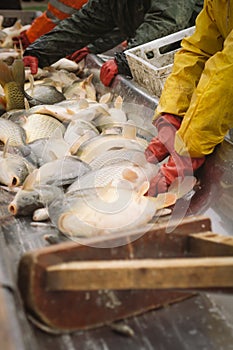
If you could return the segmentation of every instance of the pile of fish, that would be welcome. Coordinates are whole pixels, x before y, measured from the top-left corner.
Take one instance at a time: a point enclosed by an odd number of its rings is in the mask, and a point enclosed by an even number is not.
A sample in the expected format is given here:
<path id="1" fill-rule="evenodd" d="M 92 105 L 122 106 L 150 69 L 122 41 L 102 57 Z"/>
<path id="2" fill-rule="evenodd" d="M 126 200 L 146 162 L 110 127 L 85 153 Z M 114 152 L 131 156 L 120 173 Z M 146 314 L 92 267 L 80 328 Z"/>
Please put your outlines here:
<path id="1" fill-rule="evenodd" d="M 158 166 L 147 162 L 144 155 L 144 151 L 153 134 L 144 119 L 140 125 L 124 109 L 123 97 L 108 93 L 98 97 L 93 80 L 93 75 L 83 76 L 83 67 L 66 59 L 62 59 L 52 66 L 42 70 L 34 78 L 25 69 L 21 59 L 15 59 L 11 66 L 0 60 L 0 83 L 2 88 L 1 95 L 0 140 L 2 147 L 0 158 L 0 182 L 1 186 L 17 192 L 8 207 L 10 214 L 17 216 L 31 216 L 36 222 L 45 220 L 56 226 L 59 231 L 70 237 L 87 237 L 118 232 L 141 227 L 157 216 L 170 214 L 172 209 L 165 209 L 175 204 L 176 200 L 193 187 L 192 177 L 182 193 L 178 193 L 176 188 L 165 194 L 160 194 L 156 198 L 147 196 L 150 180 L 157 174 Z"/>

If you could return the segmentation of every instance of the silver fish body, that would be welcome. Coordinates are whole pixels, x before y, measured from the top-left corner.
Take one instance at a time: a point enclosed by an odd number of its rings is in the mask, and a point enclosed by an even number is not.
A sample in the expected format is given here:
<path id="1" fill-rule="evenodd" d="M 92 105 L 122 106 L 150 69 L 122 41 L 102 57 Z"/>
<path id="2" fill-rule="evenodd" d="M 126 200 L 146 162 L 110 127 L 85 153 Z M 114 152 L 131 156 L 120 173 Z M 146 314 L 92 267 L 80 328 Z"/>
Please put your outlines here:
<path id="1" fill-rule="evenodd" d="M 59 197 L 59 193 L 63 193 L 61 189 L 54 186 L 50 186 L 42 187 L 39 186 L 34 189 L 30 188 L 21 188 L 16 194 L 13 200 L 8 204 L 8 210 L 12 215 L 17 216 L 25 216 L 32 215 L 36 209 L 43 208 L 50 202 L 54 201 L 54 199 Z"/>
<path id="2" fill-rule="evenodd" d="M 28 101 L 30 106 L 34 106 L 44 104 L 52 104 L 65 100 L 65 96 L 59 91 L 57 90 L 55 86 L 50 86 L 42 84 L 38 84 L 33 87 L 33 89 L 28 89 L 25 91 L 25 95 Z"/>
<path id="3" fill-rule="evenodd" d="M 60 130 L 61 134 L 64 134 L 65 130 L 65 127 L 61 122 L 54 118 L 50 116 L 42 114 L 30 114 L 26 119 L 24 124 L 22 126 L 26 133 L 26 137 L 27 143 L 33 142 L 34 141 L 38 139 L 52 137 Z"/>
<path id="4" fill-rule="evenodd" d="M 90 166 L 81 160 L 77 157 L 73 156 L 68 156 L 49 162 L 41 166 L 37 171 L 37 176 L 36 174 L 34 185 L 46 185 L 61 186 L 69 184 L 76 180 L 79 177 L 90 171 Z"/>
<path id="5" fill-rule="evenodd" d="M 59 199 L 55 199 L 48 207 L 49 214 L 50 218 L 56 227 L 62 232 L 70 237 L 89 237 L 99 235 L 115 233 L 128 230 L 137 227 L 141 227 L 149 222 L 161 206 L 161 199 L 143 196 L 140 192 L 129 190 L 125 188 L 107 186 L 103 188 L 90 189 L 82 190 L 72 195 L 63 197 L 63 200 Z M 162 206 L 164 202 L 162 199 Z"/>

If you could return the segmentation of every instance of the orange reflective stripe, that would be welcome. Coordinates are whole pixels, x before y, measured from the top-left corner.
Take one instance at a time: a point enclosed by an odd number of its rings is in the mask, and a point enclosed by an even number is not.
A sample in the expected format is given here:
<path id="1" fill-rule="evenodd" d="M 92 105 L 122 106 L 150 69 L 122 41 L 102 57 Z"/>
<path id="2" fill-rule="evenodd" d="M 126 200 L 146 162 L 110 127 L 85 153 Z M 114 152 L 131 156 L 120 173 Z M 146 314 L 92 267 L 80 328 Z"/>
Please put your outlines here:
<path id="1" fill-rule="evenodd" d="M 42 35 L 48 32 L 54 28 L 55 26 L 55 24 L 48 18 L 47 17 L 45 11 L 44 13 L 33 21 L 31 26 L 26 32 L 26 34 L 28 38 L 31 43 L 33 42 Z"/>
<path id="2" fill-rule="evenodd" d="M 55 23 L 58 18 L 58 20 L 62 20 L 70 16 L 72 11 L 70 13 L 66 13 L 66 12 L 59 9 L 59 4 L 57 6 L 57 7 L 52 4 L 49 2 L 47 6 L 48 12 L 50 12 L 53 17 L 54 15 L 54 21 Z M 86 0 L 73 1 L 69 0 L 62 0 L 64 1 L 59 0 L 58 3 L 60 3 L 59 2 L 70 8 L 75 10 L 79 10 L 82 6 L 84 4 L 88 1 Z M 50 19 L 53 20 L 53 18 Z"/>
<path id="3" fill-rule="evenodd" d="M 32 43 L 33 42 L 42 35 L 45 34 L 54 28 L 60 20 L 62 20 L 70 16 L 70 14 L 65 13 L 60 10 L 54 6 L 49 2 L 47 6 L 47 11 L 44 12 L 41 16 L 37 18 L 33 21 L 31 26 L 27 31 L 26 33 L 30 42 Z M 77 10 L 81 8 L 87 1 L 88 0 L 80 0 L 76 1 L 72 0 L 57 0 L 57 2 L 59 2 L 67 6 Z M 51 17 L 50 19 L 49 15 L 50 13 Z"/>
<path id="4" fill-rule="evenodd" d="M 48 4 L 48 10 L 52 15 L 53 16 L 59 20 L 62 20 L 70 16 L 70 15 L 67 14 L 59 10 L 49 3 Z"/>

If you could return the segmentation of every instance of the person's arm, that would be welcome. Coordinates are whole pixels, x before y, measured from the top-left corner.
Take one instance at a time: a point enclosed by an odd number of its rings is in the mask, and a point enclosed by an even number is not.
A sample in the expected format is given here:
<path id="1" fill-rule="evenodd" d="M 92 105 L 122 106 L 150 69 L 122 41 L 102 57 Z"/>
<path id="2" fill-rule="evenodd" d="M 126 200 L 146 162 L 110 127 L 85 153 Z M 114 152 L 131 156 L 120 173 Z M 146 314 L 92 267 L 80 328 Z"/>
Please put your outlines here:
<path id="1" fill-rule="evenodd" d="M 83 6 L 81 10 L 80 10 L 69 18 L 63 21 L 59 24 L 51 31 L 38 39 L 25 50 L 24 56 L 33 56 L 38 58 L 40 68 L 41 67 L 48 66 L 61 58 L 71 54 L 76 50 L 78 50 L 86 46 L 102 36 L 106 33 L 110 32 L 114 29 L 115 25 L 114 21 L 112 17 L 109 5 L 109 0 L 89 0 L 89 2 Z"/>
<path id="2" fill-rule="evenodd" d="M 134 47 L 165 36 L 183 29 L 189 27 L 190 22 L 194 21 L 199 11 L 200 13 L 202 0 L 176 0 L 178 1 L 168 0 L 162 1 L 152 0 L 151 6 L 145 15 L 142 24 L 137 29 L 134 36 L 127 40 L 127 50 Z M 119 73 L 132 77 L 130 69 L 125 55 L 123 51 L 121 54 L 116 54 L 115 59 L 117 63 Z"/>
<path id="3" fill-rule="evenodd" d="M 152 0 L 150 8 L 145 15 L 143 23 L 138 27 L 136 31 L 134 36 L 128 42 L 128 48 L 131 48 L 165 36 L 183 29 L 188 27 L 191 18 L 193 14 L 197 9 L 195 0 L 163 0 L 165 1 Z"/>
<path id="4" fill-rule="evenodd" d="M 222 50 L 224 40 L 212 18 L 211 19 L 205 6 L 204 10 L 198 15 L 196 22 L 196 29 L 193 35 L 182 40 L 182 49 L 175 54 L 174 62 L 172 72 L 166 80 L 155 114 L 155 118 L 163 113 L 171 113 L 183 117 L 188 109 L 194 91 L 198 84 L 206 63 L 209 58 L 217 52 Z"/>

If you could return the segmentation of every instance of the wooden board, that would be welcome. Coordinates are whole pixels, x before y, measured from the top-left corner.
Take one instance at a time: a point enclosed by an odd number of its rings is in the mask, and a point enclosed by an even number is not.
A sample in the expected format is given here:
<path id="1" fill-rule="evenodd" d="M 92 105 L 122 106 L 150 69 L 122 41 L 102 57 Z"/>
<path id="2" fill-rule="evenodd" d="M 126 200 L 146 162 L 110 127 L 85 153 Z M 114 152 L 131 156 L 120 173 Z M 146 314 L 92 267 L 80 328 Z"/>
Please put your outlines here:
<path id="1" fill-rule="evenodd" d="M 174 230 L 172 234 L 167 234 L 167 223 L 156 225 L 145 234 L 134 240 L 133 236 L 137 237 L 137 233 L 125 234 L 94 239 L 85 241 L 86 245 L 77 243 L 64 243 L 25 254 L 20 261 L 18 275 L 18 283 L 26 309 L 41 321 L 53 328 L 69 330 L 90 328 L 144 312 L 151 309 L 160 307 L 166 304 L 175 302 L 194 295 L 190 292 L 168 291 L 149 290 L 145 291 L 139 290 L 106 290 L 102 289 L 97 291 L 50 291 L 46 289 L 46 269 L 52 265 L 69 262 L 121 259 L 166 258 L 184 257 L 188 255 L 188 234 L 195 232 L 201 232 L 211 229 L 210 219 L 202 217 L 191 217 L 183 220 Z M 103 240 L 109 248 L 98 248 L 103 246 Z"/>
<path id="2" fill-rule="evenodd" d="M 52 291 L 70 291 L 106 289 L 110 290 L 115 289 L 119 290 L 136 289 L 187 289 L 227 287 L 233 288 L 233 257 L 214 257 L 209 258 L 161 259 L 150 259 L 124 260 L 72 262 L 54 265 L 47 268 L 46 281 L 46 289 Z"/>

